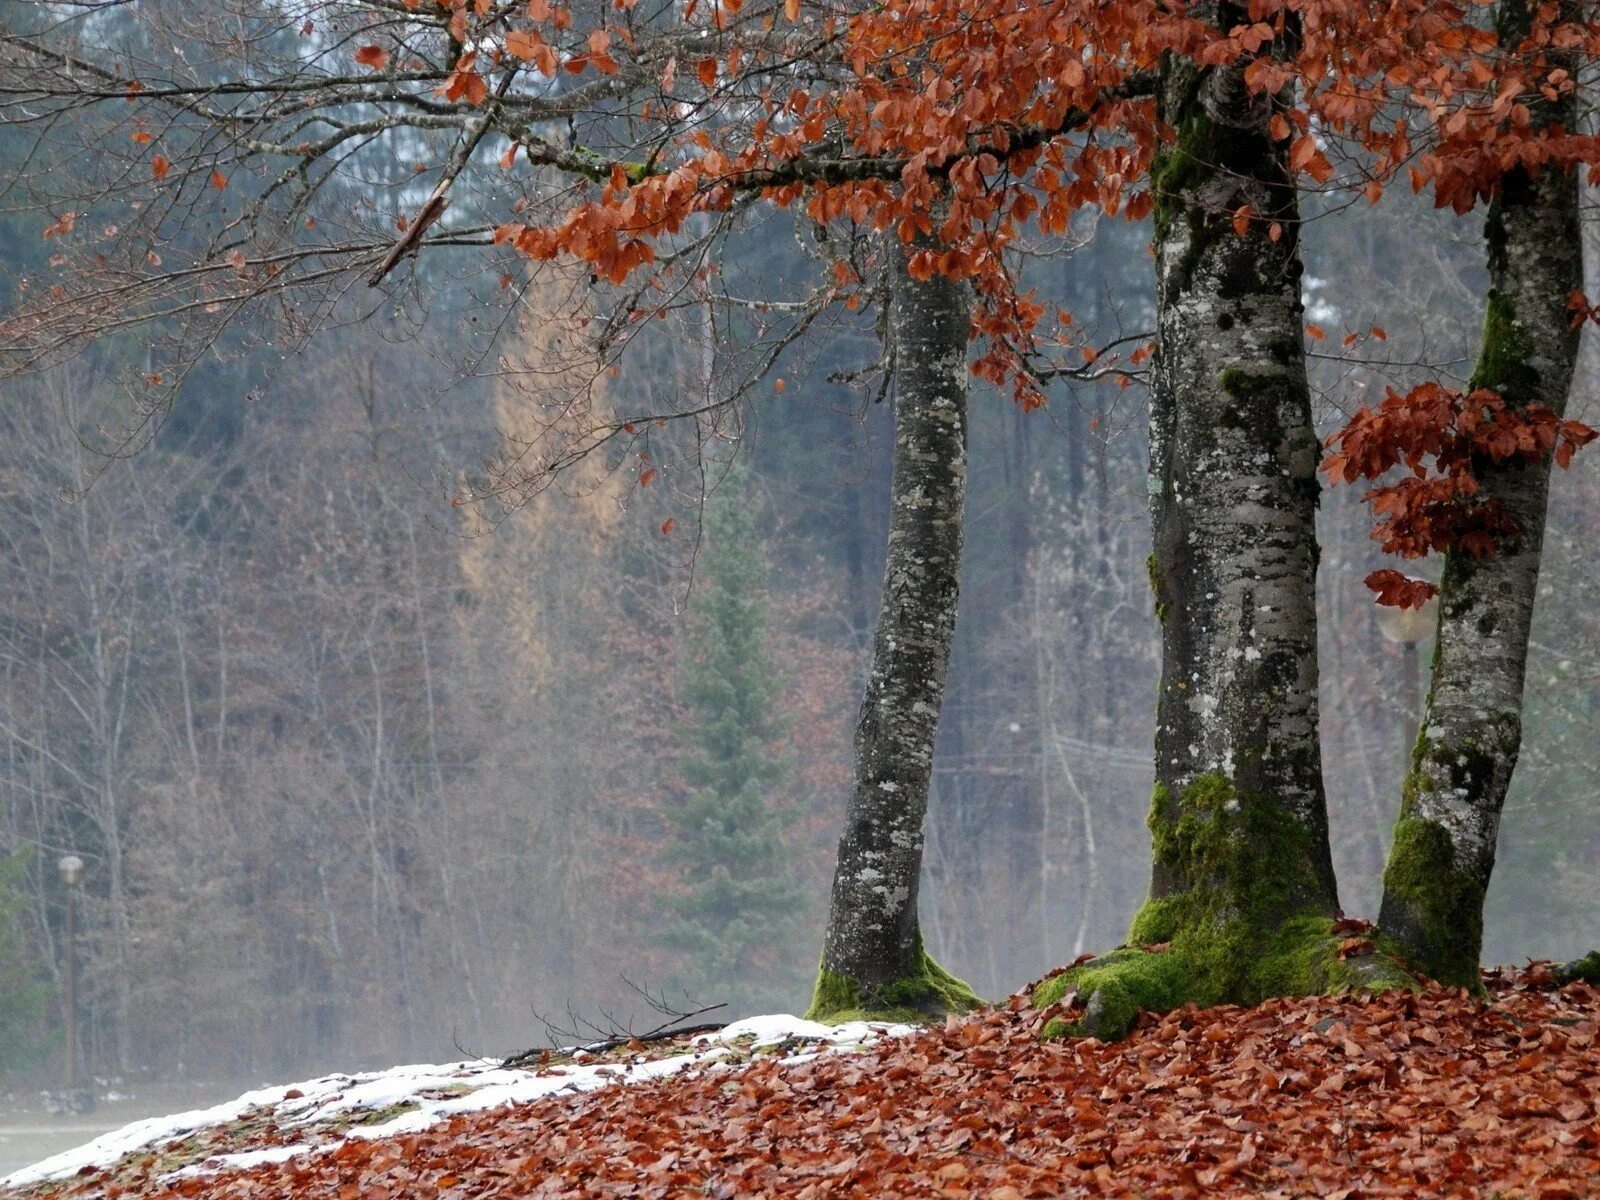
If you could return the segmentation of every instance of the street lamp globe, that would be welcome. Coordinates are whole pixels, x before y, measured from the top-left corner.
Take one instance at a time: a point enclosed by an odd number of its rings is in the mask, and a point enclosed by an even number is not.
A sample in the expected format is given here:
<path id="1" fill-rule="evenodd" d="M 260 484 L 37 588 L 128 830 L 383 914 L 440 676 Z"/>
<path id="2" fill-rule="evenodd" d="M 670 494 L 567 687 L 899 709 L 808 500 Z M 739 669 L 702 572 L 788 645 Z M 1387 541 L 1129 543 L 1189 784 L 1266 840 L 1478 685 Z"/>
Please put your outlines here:
<path id="1" fill-rule="evenodd" d="M 61 882 L 68 887 L 76 887 L 82 882 L 84 871 L 84 864 L 82 859 L 75 855 L 67 855 L 60 858 L 57 863 L 58 873 Z"/>
<path id="2" fill-rule="evenodd" d="M 1433 634 L 1437 626 L 1438 601 L 1436 596 L 1429 599 L 1417 608 L 1406 609 L 1384 605 L 1377 605 L 1377 621 L 1383 637 L 1390 642 L 1408 645 L 1415 645 Z"/>

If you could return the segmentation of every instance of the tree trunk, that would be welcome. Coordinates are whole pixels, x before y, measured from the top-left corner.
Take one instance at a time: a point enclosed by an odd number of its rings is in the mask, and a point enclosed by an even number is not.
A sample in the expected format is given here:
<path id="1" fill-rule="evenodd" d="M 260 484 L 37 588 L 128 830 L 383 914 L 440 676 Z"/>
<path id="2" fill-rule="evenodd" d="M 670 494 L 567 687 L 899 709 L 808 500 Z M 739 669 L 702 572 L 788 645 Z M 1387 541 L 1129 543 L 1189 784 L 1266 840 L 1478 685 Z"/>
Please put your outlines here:
<path id="1" fill-rule="evenodd" d="M 1154 941 L 1175 932 L 1157 915 L 1201 887 L 1244 889 L 1271 875 L 1271 919 L 1306 911 L 1329 915 L 1337 909 L 1318 743 L 1315 583 L 1318 440 L 1313 426 L 1304 354 L 1298 202 L 1284 147 L 1267 133 L 1276 100 L 1247 93 L 1240 72 L 1173 63 L 1165 72 L 1160 99 L 1164 116 L 1180 133 L 1156 166 L 1159 341 L 1152 392 L 1151 481 L 1154 533 L 1152 577 L 1163 634 L 1163 669 L 1158 702 L 1157 793 L 1151 820 L 1156 842 L 1150 909 L 1140 918 Z M 1245 863 L 1247 878 L 1215 880 L 1206 864 L 1174 851 L 1173 840 L 1184 819 L 1238 825 L 1249 841 L 1268 836 L 1284 841 L 1270 861 Z M 1236 233 L 1231 215 L 1246 204 L 1253 210 L 1247 233 Z"/>
<path id="2" fill-rule="evenodd" d="M 1503 501 L 1520 533 L 1491 558 L 1447 555 L 1440 594 L 1438 638 L 1431 688 L 1386 866 L 1380 924 L 1418 968 L 1444 983 L 1478 988 L 1484 898 L 1494 862 L 1500 816 L 1520 748 L 1525 663 L 1542 550 L 1551 463 L 1476 464 L 1481 497 Z M 1582 287 L 1578 181 L 1575 171 L 1549 166 L 1534 176 L 1519 168 L 1503 177 L 1489 208 L 1485 229 L 1490 281 L 1483 342 L 1469 387 L 1494 389 L 1516 409 L 1537 402 L 1563 414 L 1580 343 L 1566 306 L 1569 295 Z M 1524 95 L 1537 125 L 1577 128 L 1576 101 L 1569 96 L 1555 102 Z M 1504 0 L 1496 12 L 1502 40 L 1513 46 L 1527 34 L 1530 16 L 1523 0 Z"/>
<path id="3" fill-rule="evenodd" d="M 1268 995 L 1313 993 L 1347 982 L 1401 982 L 1391 963 L 1340 959 L 1331 921 L 1339 909 L 1329 844 L 1318 735 L 1315 518 L 1319 445 L 1313 426 L 1304 353 L 1298 201 L 1284 143 L 1269 136 L 1269 119 L 1293 98 L 1250 95 L 1238 69 L 1204 69 L 1169 55 L 1157 93 L 1162 116 L 1177 132 L 1153 165 L 1158 337 L 1151 400 L 1152 585 L 1164 643 L 1156 738 L 1157 778 L 1150 816 L 1154 859 L 1149 899 L 1133 922 L 1129 947 L 1046 982 L 1034 998 L 1047 1005 L 1075 990 L 1089 1005 L 1083 1022 L 1056 1028 L 1119 1037 L 1141 1009 L 1260 1000 Z M 1234 218 L 1248 205 L 1248 227 L 1237 233 Z M 1240 15 L 1224 6 L 1224 26 Z"/>
<path id="4" fill-rule="evenodd" d="M 891 248 L 893 276 L 888 328 L 894 355 L 895 446 L 888 551 L 870 675 L 855 734 L 855 780 L 838 853 L 822 962 L 809 1015 L 827 1019 L 900 1011 L 929 1016 L 976 1006 L 971 990 L 936 966 L 924 951 L 916 910 L 934 742 L 955 625 L 962 541 L 966 461 L 970 295 L 966 286 L 939 276 L 920 282 L 907 273 L 908 250 L 896 241 Z"/>

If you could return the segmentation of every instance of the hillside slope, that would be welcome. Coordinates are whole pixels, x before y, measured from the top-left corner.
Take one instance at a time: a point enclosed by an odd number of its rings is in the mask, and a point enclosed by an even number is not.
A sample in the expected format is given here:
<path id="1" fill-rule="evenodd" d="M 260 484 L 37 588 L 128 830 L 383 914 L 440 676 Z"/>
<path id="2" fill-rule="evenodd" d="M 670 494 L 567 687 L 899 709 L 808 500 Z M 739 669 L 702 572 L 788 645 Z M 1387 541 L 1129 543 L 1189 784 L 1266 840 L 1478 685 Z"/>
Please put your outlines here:
<path id="1" fill-rule="evenodd" d="M 39 1197 L 293 1197 L 299 1200 L 410 1197 L 970 1197 L 993 1200 L 1064 1196 L 1189 1197 L 1494 1197 L 1546 1200 L 1600 1196 L 1600 991 L 1581 983 L 1556 991 L 1536 968 L 1516 976 L 1489 974 L 1487 1002 L 1453 989 L 1365 998 L 1322 997 L 1148 1017 L 1125 1043 L 1037 1041 L 1043 1018 L 1021 999 L 941 1028 L 877 1040 L 853 1053 L 739 1054 L 668 1077 L 447 1116 L 415 1131 L 333 1141 L 319 1150 L 215 1173 L 173 1175 L 158 1163 L 100 1171 L 27 1189 Z"/>

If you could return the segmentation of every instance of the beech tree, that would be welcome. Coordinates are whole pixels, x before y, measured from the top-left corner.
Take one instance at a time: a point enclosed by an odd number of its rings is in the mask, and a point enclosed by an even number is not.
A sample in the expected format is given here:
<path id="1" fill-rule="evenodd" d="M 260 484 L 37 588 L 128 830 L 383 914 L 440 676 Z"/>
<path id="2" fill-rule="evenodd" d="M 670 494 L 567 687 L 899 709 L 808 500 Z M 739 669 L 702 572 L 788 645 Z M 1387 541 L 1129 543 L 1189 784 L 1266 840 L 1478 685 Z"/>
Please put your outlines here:
<path id="1" fill-rule="evenodd" d="M 888 549 L 871 670 L 855 734 L 855 778 L 839 848 L 820 972 L 810 1012 L 814 1018 L 842 1019 L 848 1014 L 909 1010 L 922 1016 L 977 1006 L 973 993 L 928 957 L 919 928 L 917 902 L 934 743 L 956 621 L 966 478 L 970 298 L 966 284 L 939 275 L 918 282 L 909 272 L 910 251 L 897 243 L 891 246 L 891 293 L 888 312 L 895 413 L 895 447 Z"/>
<path id="2" fill-rule="evenodd" d="M 1483 938 L 1483 902 L 1493 866 L 1501 812 L 1522 741 L 1523 684 L 1552 470 L 1593 434 L 1562 418 L 1578 357 L 1582 280 L 1578 171 L 1564 156 L 1552 162 L 1513 162 L 1494 180 L 1485 226 L 1490 282 L 1481 349 L 1462 406 L 1487 405 L 1491 436 L 1533 421 L 1533 437 L 1509 448 L 1491 445 L 1472 447 L 1473 516 L 1501 535 L 1493 543 L 1456 541 L 1445 555 L 1433 676 L 1385 874 L 1380 924 L 1413 962 L 1437 980 L 1476 989 Z M 1533 55 L 1518 103 L 1527 108 L 1529 132 L 1550 140 L 1578 131 L 1578 55 L 1558 43 Z M 1533 37 L 1536 6 L 1526 0 L 1499 0 L 1493 18 L 1501 49 L 1517 55 Z M 1565 3 L 1562 18 L 1579 19 L 1583 6 Z"/>
<path id="3" fill-rule="evenodd" d="M 281 54 L 271 47 L 293 24 L 278 15 L 242 55 L 224 38 L 204 66 L 157 61 L 138 79 L 101 65 L 58 30 L 6 36 L 18 62 L 10 93 L 27 120 L 95 116 L 109 103 L 149 104 L 178 134 L 159 140 L 138 117 L 129 138 L 148 158 L 158 215 L 105 235 L 125 262 L 143 255 L 148 270 L 114 270 L 100 249 L 70 258 L 79 284 L 21 305 L 7 323 L 9 354 L 24 367 L 47 362 L 126 324 L 222 316 L 265 302 L 302 306 L 354 274 L 380 284 L 409 256 L 467 245 L 504 246 L 541 258 L 548 229 L 527 223 L 450 230 L 440 220 L 452 196 L 483 180 L 472 158 L 490 132 L 509 142 L 488 178 L 525 162 L 602 187 L 602 203 L 621 200 L 619 189 L 669 176 L 572 141 L 574 121 L 605 139 L 611 102 L 633 96 L 644 112 L 673 112 L 680 60 L 699 107 L 725 104 L 752 80 L 777 73 L 804 105 L 795 63 L 816 74 L 838 62 L 830 18 L 774 33 L 777 7 L 719 8 L 705 23 L 625 9 L 619 26 L 607 17 L 538 5 L 495 10 L 459 2 L 411 21 L 336 3 L 308 6 L 300 36 L 328 22 L 345 40 Z M 832 279 L 802 302 L 756 307 L 789 315 L 756 356 L 759 374 L 830 303 L 861 304 L 854 290 L 882 260 L 891 276 L 887 345 L 894 367 L 896 458 L 888 566 L 872 671 L 857 735 L 857 783 L 848 810 L 813 1013 L 893 1009 L 927 1015 L 976 1005 L 972 992 L 929 960 L 918 928 L 916 899 L 934 736 L 953 630 L 960 555 L 970 309 L 962 283 L 913 275 L 899 249 L 862 254 L 849 246 L 831 256 Z M 552 476 L 597 457 L 623 463 L 649 427 L 685 416 L 697 426 L 741 398 L 736 384 L 727 396 L 684 411 L 564 407 L 559 420 L 517 440 L 477 498 L 514 499 L 541 489 Z M 342 238 L 330 242 L 315 195 L 360 161 L 364 145 L 407 132 L 443 132 L 456 139 L 421 206 L 397 217 L 398 239 L 338 212 Z M 613 353 L 632 336 L 631 323 L 662 313 L 660 293 L 704 268 L 719 224 L 656 256 L 687 218 L 727 206 L 696 202 L 638 237 L 566 223 L 597 273 L 620 285 L 638 268 L 655 267 L 610 312 L 598 340 Z M 245 170 L 257 176 L 254 196 L 220 239 L 189 235 L 207 200 Z M 175 381 L 147 373 L 139 416 L 159 415 Z M 70 245 L 82 208 L 59 214 L 45 234 Z M 96 180 L 78 203 L 92 207 L 124 193 Z M 539 196 L 513 187 L 506 208 L 532 215 Z M 699 118 L 668 122 L 672 135 L 705 140 Z M 229 76 L 237 58 L 258 69 L 267 56 L 265 77 Z M 155 245 L 191 256 L 183 268 L 166 265 Z M 559 82 L 563 72 L 597 77 L 569 92 Z M 548 136 L 539 122 L 567 122 L 566 138 Z M 495 45 L 491 56 L 463 49 L 470 38 Z M 648 136 L 621 143 L 655 156 Z M 293 140 L 314 126 L 327 134 L 312 142 Z M 642 487 L 657 473 L 650 465 L 637 475 Z M 219 132 L 223 151 L 204 136 Z"/>
<path id="4" fill-rule="evenodd" d="M 1182 999 L 1251 1001 L 1272 993 L 1318 991 L 1338 981 L 1371 980 L 1339 959 L 1331 925 L 1338 903 L 1329 843 L 1318 734 L 1315 585 L 1318 440 L 1314 431 L 1304 350 L 1298 198 L 1287 146 L 1270 129 L 1294 104 L 1293 87 L 1253 92 L 1239 66 L 1210 67 L 1172 56 L 1163 65 L 1158 96 L 1160 117 L 1178 136 L 1159 150 L 1152 171 L 1158 275 L 1158 344 L 1151 390 L 1152 585 L 1164 642 L 1156 743 L 1157 782 L 1150 817 L 1155 856 L 1149 899 L 1132 925 L 1131 944 L 1171 946 L 1157 955 L 1136 948 L 1088 964 L 1040 990 L 1046 1004 L 1073 987 L 1090 1002 L 1084 1028 L 1120 1035 L 1138 1008 L 1170 1007 Z M 1225 5 L 1201 10 L 1225 34 L 1245 15 Z M 1261 52 L 1282 54 L 1296 26 L 1290 22 Z"/>

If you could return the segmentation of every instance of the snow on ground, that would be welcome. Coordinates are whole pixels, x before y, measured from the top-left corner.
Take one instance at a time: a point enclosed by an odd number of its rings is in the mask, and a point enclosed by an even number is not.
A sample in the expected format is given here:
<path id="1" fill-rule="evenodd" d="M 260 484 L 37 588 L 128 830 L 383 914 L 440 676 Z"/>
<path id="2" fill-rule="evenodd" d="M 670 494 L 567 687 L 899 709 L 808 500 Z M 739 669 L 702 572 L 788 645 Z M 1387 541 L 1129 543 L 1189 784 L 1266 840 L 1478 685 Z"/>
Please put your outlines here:
<path id="1" fill-rule="evenodd" d="M 343 1128 L 333 1141 L 299 1142 L 215 1156 L 175 1173 L 183 1175 L 241 1168 L 321 1151 L 345 1138 L 382 1138 L 416 1132 L 453 1115 L 668 1076 L 692 1068 L 712 1066 L 760 1047 L 803 1048 L 792 1056 L 797 1062 L 825 1050 L 847 1050 L 912 1031 L 912 1026 L 859 1022 L 828 1026 L 785 1014 L 752 1017 L 692 1039 L 690 1051 L 630 1062 L 599 1058 L 580 1049 L 553 1053 L 553 1057 L 571 1056 L 557 1065 L 510 1070 L 485 1061 L 395 1067 L 381 1072 L 330 1075 L 304 1082 L 259 1089 L 213 1107 L 139 1121 L 1 1178 L 0 1186 L 16 1187 L 74 1175 L 86 1168 L 108 1168 L 127 1155 L 150 1150 L 203 1131 L 227 1125 L 259 1110 L 269 1110 L 283 1133 L 298 1129 L 319 1134 L 354 1113 L 374 1113 L 406 1105 L 406 1110 L 386 1121 Z"/>

